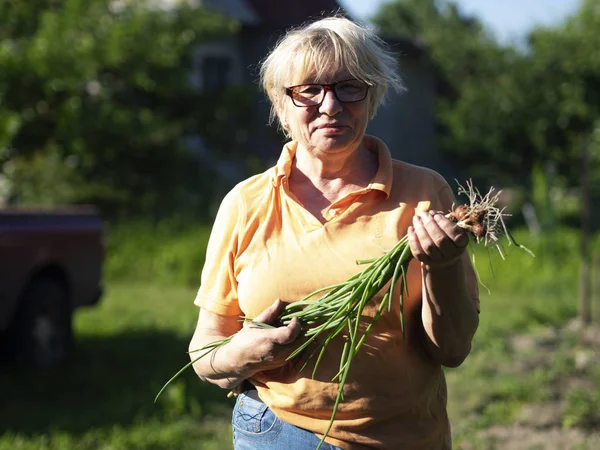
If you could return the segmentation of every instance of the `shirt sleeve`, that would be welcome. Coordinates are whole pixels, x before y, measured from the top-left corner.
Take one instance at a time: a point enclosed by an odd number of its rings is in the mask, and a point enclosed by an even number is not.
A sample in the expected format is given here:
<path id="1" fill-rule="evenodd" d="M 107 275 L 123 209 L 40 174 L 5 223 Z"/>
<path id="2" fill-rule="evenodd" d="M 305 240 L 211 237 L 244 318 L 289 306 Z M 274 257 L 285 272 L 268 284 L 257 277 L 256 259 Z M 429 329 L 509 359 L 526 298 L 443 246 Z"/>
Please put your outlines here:
<path id="1" fill-rule="evenodd" d="M 201 282 L 194 304 L 214 313 L 229 316 L 240 316 L 242 312 L 239 306 L 237 284 L 235 273 L 235 262 L 238 249 L 240 222 L 242 218 L 241 201 L 235 188 L 226 195 L 220 206 L 212 228 L 207 247 L 206 258 L 202 271 Z"/>
<path id="2" fill-rule="evenodd" d="M 469 256 L 468 248 L 462 255 L 462 261 L 465 269 L 466 283 L 467 289 L 470 296 L 475 304 L 477 311 L 480 312 L 479 287 L 479 281 L 473 265 Z M 457 203 L 453 193 L 449 185 L 445 182 L 445 186 L 438 192 L 438 205 L 432 205 L 432 209 L 438 210 L 446 213 L 450 212 Z"/>

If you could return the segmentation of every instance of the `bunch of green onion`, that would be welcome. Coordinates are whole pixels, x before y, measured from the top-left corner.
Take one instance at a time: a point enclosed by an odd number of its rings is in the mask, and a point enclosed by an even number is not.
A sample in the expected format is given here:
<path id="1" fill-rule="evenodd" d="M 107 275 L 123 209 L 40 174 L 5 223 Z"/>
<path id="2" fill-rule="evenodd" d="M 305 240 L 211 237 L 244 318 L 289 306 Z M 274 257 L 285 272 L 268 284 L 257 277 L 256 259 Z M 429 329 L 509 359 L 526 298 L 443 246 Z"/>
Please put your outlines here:
<path id="1" fill-rule="evenodd" d="M 406 235 L 391 249 L 377 259 L 357 261 L 357 264 L 370 264 L 367 268 L 341 283 L 323 288 L 313 292 L 301 300 L 288 304 L 277 320 L 280 324 L 287 325 L 294 317 L 298 318 L 303 327 L 298 340 L 303 343 L 289 356 L 288 360 L 297 357 L 317 341 L 321 343 L 308 356 L 301 369 L 305 368 L 310 359 L 317 356 L 312 375 L 314 376 L 328 344 L 337 336 L 344 332 L 344 345 L 340 359 L 339 370 L 332 380 L 340 383 L 329 425 L 317 449 L 321 447 L 334 422 L 340 402 L 344 400 L 343 389 L 351 367 L 351 363 L 379 318 L 385 309 L 391 310 L 393 292 L 399 284 L 400 327 L 406 339 L 403 305 L 407 291 L 406 274 L 412 255 Z M 493 188 L 482 197 L 469 181 L 466 189 L 459 185 L 459 194 L 469 195 L 469 204 L 458 206 L 445 216 L 468 232 L 474 240 L 496 248 L 503 258 L 504 254 L 498 236 L 506 236 L 511 243 L 529 251 L 515 242 L 506 227 L 502 218 L 506 214 L 495 206 L 499 198 L 500 191 L 495 192 Z M 156 400 L 169 384 L 185 370 L 196 362 L 216 349 L 230 342 L 233 336 L 216 341 L 194 351 L 200 354 L 175 374 L 163 387 L 157 395 Z M 386 288 L 386 290 L 376 312 L 364 330 L 360 332 L 360 324 L 364 309 L 374 296 Z M 254 326 L 272 329 L 271 325 L 250 320 Z"/>

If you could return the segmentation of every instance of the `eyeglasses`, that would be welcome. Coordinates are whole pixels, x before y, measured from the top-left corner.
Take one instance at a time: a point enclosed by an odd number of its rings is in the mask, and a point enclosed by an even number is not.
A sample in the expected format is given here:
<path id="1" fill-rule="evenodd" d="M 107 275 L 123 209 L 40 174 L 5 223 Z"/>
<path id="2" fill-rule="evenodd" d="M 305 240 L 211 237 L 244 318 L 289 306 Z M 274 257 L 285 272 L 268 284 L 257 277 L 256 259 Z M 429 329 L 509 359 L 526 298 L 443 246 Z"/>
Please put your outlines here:
<path id="1" fill-rule="evenodd" d="M 291 98 L 294 105 L 298 107 L 308 107 L 321 105 L 328 90 L 333 92 L 338 101 L 345 103 L 350 103 L 362 101 L 366 98 L 369 87 L 369 85 L 361 81 L 354 79 L 350 79 L 328 84 L 316 84 L 316 83 L 297 85 L 286 88 L 286 94 Z"/>

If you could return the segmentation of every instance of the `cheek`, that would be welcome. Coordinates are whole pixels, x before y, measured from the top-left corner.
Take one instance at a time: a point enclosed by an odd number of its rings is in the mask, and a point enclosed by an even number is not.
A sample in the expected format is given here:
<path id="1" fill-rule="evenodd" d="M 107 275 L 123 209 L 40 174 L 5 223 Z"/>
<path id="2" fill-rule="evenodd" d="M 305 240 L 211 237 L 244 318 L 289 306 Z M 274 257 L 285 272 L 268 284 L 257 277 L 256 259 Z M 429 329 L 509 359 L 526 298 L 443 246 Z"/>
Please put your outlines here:
<path id="1" fill-rule="evenodd" d="M 300 134 L 304 133 L 304 131 L 309 125 L 312 120 L 312 115 L 309 108 L 298 108 L 298 111 L 293 112 L 288 115 L 289 119 L 289 123 L 291 128 L 292 133 Z"/>
<path id="2" fill-rule="evenodd" d="M 352 115 L 354 118 L 355 122 L 361 126 L 365 126 L 368 122 L 369 118 L 369 109 L 367 105 L 368 104 L 364 104 L 356 107 L 351 110 Z"/>

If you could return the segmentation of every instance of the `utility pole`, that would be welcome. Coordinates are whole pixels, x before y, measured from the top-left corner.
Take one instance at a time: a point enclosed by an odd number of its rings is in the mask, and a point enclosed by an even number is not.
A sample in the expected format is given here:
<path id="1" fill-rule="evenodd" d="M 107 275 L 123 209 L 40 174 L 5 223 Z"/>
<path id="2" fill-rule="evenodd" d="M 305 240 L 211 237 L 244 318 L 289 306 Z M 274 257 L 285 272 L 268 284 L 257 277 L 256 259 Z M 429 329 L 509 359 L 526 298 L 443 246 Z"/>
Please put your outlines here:
<path id="1" fill-rule="evenodd" d="M 600 283 L 599 279 L 600 265 L 600 251 L 596 251 L 593 256 L 592 271 L 592 315 L 592 321 L 598 321 L 598 310 L 600 307 Z"/>
<path id="2" fill-rule="evenodd" d="M 590 208 L 589 170 L 590 150 L 590 140 L 588 136 L 583 140 L 582 151 L 582 173 L 581 171 L 582 195 L 581 224 L 581 244 L 580 251 L 581 261 L 580 284 L 579 316 L 582 327 L 589 325 L 591 321 L 591 307 L 590 302 L 591 298 L 590 281 Z"/>

